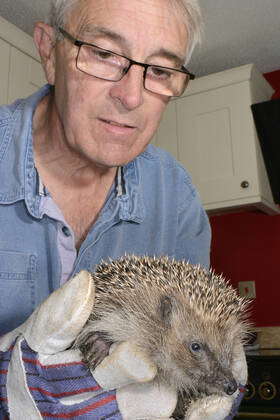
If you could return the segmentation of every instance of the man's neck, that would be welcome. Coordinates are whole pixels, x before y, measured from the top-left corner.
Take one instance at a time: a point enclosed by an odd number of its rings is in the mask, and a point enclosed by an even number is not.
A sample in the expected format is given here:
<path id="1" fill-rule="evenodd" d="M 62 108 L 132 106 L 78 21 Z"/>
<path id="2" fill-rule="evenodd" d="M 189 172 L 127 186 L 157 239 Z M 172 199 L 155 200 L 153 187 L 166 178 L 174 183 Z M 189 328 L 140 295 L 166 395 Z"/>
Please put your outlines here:
<path id="1" fill-rule="evenodd" d="M 116 175 L 117 168 L 109 168 L 99 167 L 83 159 L 66 147 L 67 143 L 63 137 L 64 133 L 59 120 L 54 110 L 51 97 L 46 96 L 38 105 L 33 118 L 33 143 L 35 164 L 41 179 L 62 212 L 66 220 L 75 232 L 77 248 L 80 245 L 92 225 L 96 220 L 100 211 L 102 208 Z"/>
<path id="2" fill-rule="evenodd" d="M 72 150 L 69 146 L 65 136 L 65 132 L 62 125 L 51 94 L 49 94 L 39 103 L 35 111 L 33 119 L 33 142 L 34 156 L 36 167 L 48 172 L 59 179 L 68 179 L 68 182 L 73 183 L 73 188 L 77 181 L 79 187 L 85 186 L 89 183 L 95 182 L 104 177 L 114 178 L 116 173 L 116 167 L 111 168 L 98 165 L 88 161 L 85 157 Z"/>

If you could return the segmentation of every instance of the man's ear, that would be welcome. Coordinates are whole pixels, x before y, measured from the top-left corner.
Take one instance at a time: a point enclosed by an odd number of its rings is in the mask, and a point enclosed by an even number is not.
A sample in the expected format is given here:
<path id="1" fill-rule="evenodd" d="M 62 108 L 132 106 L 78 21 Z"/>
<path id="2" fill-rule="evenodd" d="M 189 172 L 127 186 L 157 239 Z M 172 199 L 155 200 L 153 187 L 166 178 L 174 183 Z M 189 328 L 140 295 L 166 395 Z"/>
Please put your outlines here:
<path id="1" fill-rule="evenodd" d="M 42 65 L 45 73 L 46 78 L 49 84 L 54 85 L 55 79 L 55 32 L 53 28 L 49 25 L 45 23 L 41 22 L 37 22 L 34 29 L 34 42 L 41 58 Z"/>

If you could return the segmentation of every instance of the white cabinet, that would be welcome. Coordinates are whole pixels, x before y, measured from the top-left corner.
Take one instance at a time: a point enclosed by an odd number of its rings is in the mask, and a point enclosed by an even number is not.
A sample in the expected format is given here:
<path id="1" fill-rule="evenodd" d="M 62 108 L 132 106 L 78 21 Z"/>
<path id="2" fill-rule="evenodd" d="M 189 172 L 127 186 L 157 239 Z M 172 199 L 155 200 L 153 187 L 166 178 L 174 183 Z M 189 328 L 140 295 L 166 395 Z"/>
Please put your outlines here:
<path id="1" fill-rule="evenodd" d="M 258 140 L 256 133 L 250 104 L 270 99 L 273 90 L 252 64 L 197 79 L 191 84 L 184 96 L 171 102 L 171 108 L 166 111 L 156 136 L 155 143 L 171 152 L 183 165 L 189 172 L 201 196 L 203 204 L 206 210 L 211 211 L 241 207 L 245 206 L 256 207 L 268 213 L 278 213 L 279 209 L 274 203 Z"/>
<path id="2" fill-rule="evenodd" d="M 168 105 L 156 134 L 154 137 L 153 142 L 156 145 L 166 150 L 170 153 L 177 159 L 179 160 L 178 153 L 178 148 L 179 142 L 177 134 L 177 102 L 173 99 Z"/>
<path id="3" fill-rule="evenodd" d="M 33 44 L 32 38 L 22 31 L 0 17 L 0 52 L 1 56 L 0 77 L 0 105 L 10 103 L 16 99 L 27 96 L 31 94 L 40 87 L 46 83 L 45 77 L 37 53 Z"/>
<path id="4" fill-rule="evenodd" d="M 37 61 L 21 51 L 14 47 L 11 47 L 10 66 L 9 82 L 8 101 L 9 103 L 19 98 L 29 96 L 40 87 L 46 83 L 41 64 Z"/>

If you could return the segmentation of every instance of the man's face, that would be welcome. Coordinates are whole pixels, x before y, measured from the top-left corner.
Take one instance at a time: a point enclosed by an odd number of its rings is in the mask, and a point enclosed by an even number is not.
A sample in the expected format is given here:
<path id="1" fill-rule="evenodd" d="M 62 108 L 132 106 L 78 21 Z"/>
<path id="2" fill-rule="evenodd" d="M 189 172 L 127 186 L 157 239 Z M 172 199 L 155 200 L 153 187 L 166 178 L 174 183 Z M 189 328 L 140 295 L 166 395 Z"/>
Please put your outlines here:
<path id="1" fill-rule="evenodd" d="M 57 112 L 65 134 L 66 146 L 88 162 L 107 167 L 120 166 L 132 160 L 143 151 L 151 139 L 159 123 L 162 114 L 168 102 L 168 98 L 145 90 L 143 86 L 143 67 L 132 66 L 127 74 L 119 82 L 105 81 L 83 73 L 76 68 L 76 59 L 78 48 L 67 39 L 57 44 L 55 66 L 55 97 Z M 176 56 L 183 60 L 187 44 L 187 35 L 185 26 L 175 14 L 168 1 L 164 0 L 83 0 L 78 8 L 73 11 L 66 29 L 70 34 L 79 39 L 99 46 L 144 63 L 178 68 L 178 63 L 172 56 Z"/>

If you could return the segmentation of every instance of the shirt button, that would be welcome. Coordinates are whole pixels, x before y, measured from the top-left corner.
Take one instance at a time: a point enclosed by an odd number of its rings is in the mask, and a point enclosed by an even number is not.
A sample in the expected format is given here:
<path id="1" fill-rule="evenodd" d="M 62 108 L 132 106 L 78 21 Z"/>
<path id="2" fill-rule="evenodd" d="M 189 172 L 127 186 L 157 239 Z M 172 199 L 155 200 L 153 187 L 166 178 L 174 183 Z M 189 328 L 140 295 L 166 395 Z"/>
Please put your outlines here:
<path id="1" fill-rule="evenodd" d="M 71 233 L 68 227 L 67 226 L 63 226 L 62 229 L 63 234 L 67 237 L 71 236 Z"/>

